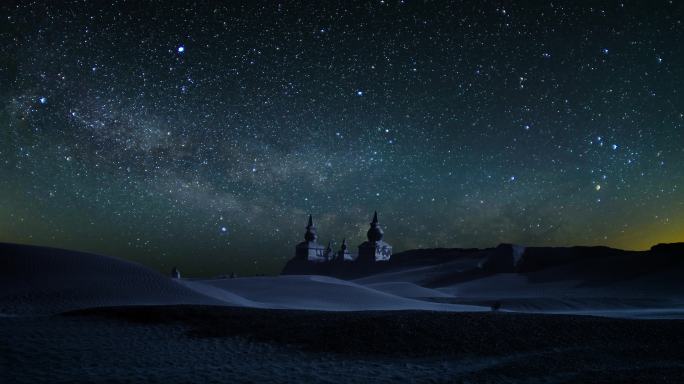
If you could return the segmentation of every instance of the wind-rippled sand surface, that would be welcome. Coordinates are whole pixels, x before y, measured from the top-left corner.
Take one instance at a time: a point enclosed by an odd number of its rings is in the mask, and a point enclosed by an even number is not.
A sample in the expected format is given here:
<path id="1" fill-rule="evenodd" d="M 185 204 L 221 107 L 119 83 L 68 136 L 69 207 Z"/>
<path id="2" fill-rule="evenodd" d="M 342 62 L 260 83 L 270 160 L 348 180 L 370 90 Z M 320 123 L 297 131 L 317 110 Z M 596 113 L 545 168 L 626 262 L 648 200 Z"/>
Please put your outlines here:
<path id="1" fill-rule="evenodd" d="M 588 317 L 498 313 L 447 313 L 420 311 L 383 312 L 330 312 L 246 309 L 200 306 L 175 306 L 171 307 L 133 307 L 85 310 L 65 315 L 45 317 L 0 318 L 0 371 L 4 377 L 19 383 L 88 381 L 125 382 L 399 382 L 580 382 L 587 383 L 620 382 L 679 383 L 684 377 L 684 322 L 677 320 L 631 320 Z"/>

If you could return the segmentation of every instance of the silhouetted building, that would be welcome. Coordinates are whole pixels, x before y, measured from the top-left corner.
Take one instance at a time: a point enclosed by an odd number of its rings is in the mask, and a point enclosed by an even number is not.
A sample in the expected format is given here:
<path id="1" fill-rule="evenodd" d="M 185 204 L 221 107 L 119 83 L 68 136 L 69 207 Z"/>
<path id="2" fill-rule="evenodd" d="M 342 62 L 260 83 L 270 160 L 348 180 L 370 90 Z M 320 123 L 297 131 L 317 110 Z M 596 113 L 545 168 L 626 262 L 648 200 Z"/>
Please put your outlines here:
<path id="1" fill-rule="evenodd" d="M 330 241 L 329 241 L 327 246 L 324 252 L 324 257 L 326 261 L 331 261 L 334 259 L 335 255 L 332 245 L 333 244 L 332 240 Z"/>
<path id="2" fill-rule="evenodd" d="M 347 244 L 346 242 L 346 238 L 344 238 L 342 243 L 340 249 L 337 254 L 337 260 L 344 262 L 347 261 L 354 261 L 355 259 L 354 255 L 351 254 L 348 250 Z"/>
<path id="3" fill-rule="evenodd" d="M 361 261 L 370 262 L 387 261 L 390 259 L 392 252 L 392 246 L 383 241 L 384 233 L 378 224 L 377 212 L 375 212 L 367 234 L 368 241 L 365 242 L 358 246 L 359 251 L 357 260 Z"/>
<path id="4" fill-rule="evenodd" d="M 314 227 L 312 216 L 309 215 L 308 223 L 304 239 L 306 240 L 296 245 L 296 258 L 307 260 L 313 262 L 323 262 L 327 261 L 324 247 L 316 242 L 317 238 L 316 228 Z"/>
<path id="5" fill-rule="evenodd" d="M 311 214 L 309 215 L 308 224 L 306 228 L 305 241 L 296 245 L 296 259 L 305 260 L 318 263 L 329 262 L 345 262 L 362 261 L 373 262 L 388 261 L 392 253 L 392 247 L 387 243 L 383 239 L 384 234 L 378 222 L 376 211 L 367 234 L 368 240 L 358 247 L 359 251 L 358 256 L 349 252 L 346 239 L 343 240 L 340 249 L 336 252 L 333 251 L 332 241 L 325 247 L 317 243 L 317 234 Z"/>

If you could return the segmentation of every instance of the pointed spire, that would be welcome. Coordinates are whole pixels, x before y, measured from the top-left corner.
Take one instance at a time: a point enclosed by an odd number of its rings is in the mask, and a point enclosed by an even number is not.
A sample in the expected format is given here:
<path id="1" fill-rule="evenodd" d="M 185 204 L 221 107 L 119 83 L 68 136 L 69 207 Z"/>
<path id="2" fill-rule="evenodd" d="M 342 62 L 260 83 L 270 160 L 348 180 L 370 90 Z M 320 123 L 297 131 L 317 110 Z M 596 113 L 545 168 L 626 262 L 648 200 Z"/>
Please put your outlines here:
<path id="1" fill-rule="evenodd" d="M 349 252 L 347 251 L 347 247 L 346 238 L 343 238 L 339 251 L 337 252 L 335 260 L 339 262 L 343 262 L 349 257 Z"/>
<path id="2" fill-rule="evenodd" d="M 316 229 L 313 223 L 312 215 L 309 215 L 308 222 L 306 229 L 305 237 L 305 241 L 310 242 L 315 242 L 317 238 Z"/>
<path id="3" fill-rule="evenodd" d="M 332 240 L 329 240 L 328 244 L 324 252 L 324 256 L 328 261 L 333 260 L 335 255 L 332 246 Z"/>
<path id="4" fill-rule="evenodd" d="M 375 211 L 374 214 L 372 222 L 370 224 L 370 228 L 367 233 L 367 237 L 369 241 L 374 242 L 375 242 L 382 240 L 384 234 L 382 230 L 379 226 L 379 225 L 377 217 L 377 211 Z"/>

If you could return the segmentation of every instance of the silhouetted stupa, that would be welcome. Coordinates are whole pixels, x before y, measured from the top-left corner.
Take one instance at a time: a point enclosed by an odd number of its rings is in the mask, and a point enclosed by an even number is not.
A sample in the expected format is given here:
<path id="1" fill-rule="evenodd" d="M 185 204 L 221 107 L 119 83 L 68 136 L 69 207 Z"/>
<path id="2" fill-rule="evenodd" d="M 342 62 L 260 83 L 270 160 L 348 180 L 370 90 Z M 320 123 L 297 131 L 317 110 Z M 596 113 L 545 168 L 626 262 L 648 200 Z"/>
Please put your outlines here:
<path id="1" fill-rule="evenodd" d="M 375 262 L 388 261 L 392 253 L 392 247 L 387 243 L 383 239 L 384 234 L 378 223 L 377 212 L 375 212 L 367 234 L 368 240 L 358 247 L 359 251 L 358 255 L 350 253 L 345 239 L 343 240 L 339 251 L 333 252 L 333 241 L 328 242 L 327 248 L 317 242 L 317 234 L 311 214 L 309 216 L 304 241 L 296 245 L 296 259 L 319 263 L 326 262 L 350 262 L 359 261 Z"/>
<path id="2" fill-rule="evenodd" d="M 378 224 L 377 212 L 375 212 L 367 234 L 368 241 L 365 242 L 358 246 L 359 252 L 357 260 L 369 262 L 386 261 L 390 259 L 392 252 L 392 246 L 383 241 L 384 233 Z"/>
<path id="3" fill-rule="evenodd" d="M 346 237 L 342 242 L 340 249 L 337 253 L 335 259 L 335 261 L 341 262 L 350 261 L 354 261 L 353 256 L 348 250 L 347 244 L 346 241 Z"/>
<path id="4" fill-rule="evenodd" d="M 312 216 L 309 214 L 308 224 L 306 228 L 305 239 L 306 240 L 296 245 L 296 258 L 302 259 L 314 262 L 322 262 L 327 261 L 325 254 L 325 247 L 317 243 L 317 235 L 315 225 L 314 227 Z"/>

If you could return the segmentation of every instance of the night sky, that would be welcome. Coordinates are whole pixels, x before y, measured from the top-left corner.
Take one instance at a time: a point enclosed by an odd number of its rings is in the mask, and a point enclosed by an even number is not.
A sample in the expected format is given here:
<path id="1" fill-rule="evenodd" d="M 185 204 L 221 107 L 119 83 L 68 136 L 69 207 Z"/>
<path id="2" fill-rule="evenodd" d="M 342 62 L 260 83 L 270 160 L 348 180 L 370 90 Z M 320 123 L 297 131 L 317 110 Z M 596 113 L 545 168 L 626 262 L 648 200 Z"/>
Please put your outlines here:
<path id="1" fill-rule="evenodd" d="M 119 256 L 165 271 L 177 264 L 183 273 L 210 275 L 234 272 L 244 274 L 277 272 L 303 238 L 308 213 L 314 214 L 321 243 L 346 237 L 353 251 L 364 238 L 373 210 L 378 210 L 387 241 L 398 251 L 420 247 L 483 247 L 508 242 L 530 245 L 603 245 L 642 250 L 654 243 L 684 241 L 684 1 L 452 2 L 391 1 L 259 2 L 149 2 L 117 1 L 1 2 L 0 20 L 0 241 L 61 247 Z"/>

